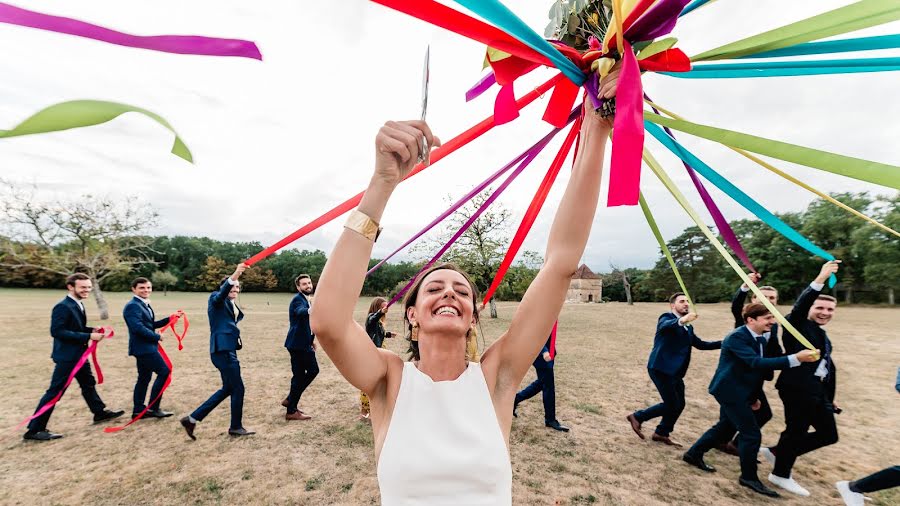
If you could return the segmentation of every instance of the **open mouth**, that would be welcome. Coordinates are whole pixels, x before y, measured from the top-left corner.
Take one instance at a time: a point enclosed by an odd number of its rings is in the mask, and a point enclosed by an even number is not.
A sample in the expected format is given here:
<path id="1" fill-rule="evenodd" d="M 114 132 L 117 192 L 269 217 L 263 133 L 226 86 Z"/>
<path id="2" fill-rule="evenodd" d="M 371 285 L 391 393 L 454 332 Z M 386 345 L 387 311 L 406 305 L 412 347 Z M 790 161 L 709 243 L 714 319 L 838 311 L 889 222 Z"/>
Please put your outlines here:
<path id="1" fill-rule="evenodd" d="M 433 315 L 438 316 L 448 316 L 457 317 L 460 315 L 459 311 L 455 308 L 451 306 L 442 306 L 433 312 Z"/>

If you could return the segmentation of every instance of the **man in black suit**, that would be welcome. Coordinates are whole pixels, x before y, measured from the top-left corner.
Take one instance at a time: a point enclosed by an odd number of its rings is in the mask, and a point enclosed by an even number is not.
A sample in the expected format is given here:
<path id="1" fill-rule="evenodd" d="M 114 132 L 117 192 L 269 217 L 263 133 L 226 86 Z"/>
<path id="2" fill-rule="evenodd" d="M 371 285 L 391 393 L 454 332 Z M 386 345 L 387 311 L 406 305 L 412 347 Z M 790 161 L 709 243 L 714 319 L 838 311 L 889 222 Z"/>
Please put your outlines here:
<path id="1" fill-rule="evenodd" d="M 137 376 L 133 396 L 133 418 L 137 417 L 146 409 L 145 418 L 165 418 L 174 414 L 160 409 L 162 389 L 171 372 L 159 352 L 159 344 L 164 338 L 155 330 L 167 325 L 170 320 L 169 316 L 155 321 L 155 314 L 150 303 L 150 296 L 152 292 L 152 282 L 143 276 L 132 280 L 131 289 L 134 296 L 123 308 L 123 317 L 129 331 L 128 354 L 136 358 Z M 149 407 L 145 404 L 148 387 L 153 373 L 157 375 L 150 394 L 151 403 Z M 177 314 L 183 314 L 180 310 Z"/>
<path id="2" fill-rule="evenodd" d="M 319 372 L 315 351 L 316 351 L 315 337 L 310 328 L 309 320 L 310 304 L 307 297 L 313 293 L 313 284 L 309 275 L 300 273 L 295 280 L 295 286 L 298 291 L 289 305 L 289 329 L 284 345 L 290 354 L 292 373 L 289 395 L 282 401 L 282 405 L 287 409 L 285 420 L 310 420 L 311 416 L 299 409 L 298 404 L 303 393 Z"/>
<path id="3" fill-rule="evenodd" d="M 708 430 L 683 456 L 683 460 L 706 472 L 714 472 L 714 468 L 704 462 L 703 457 L 706 452 L 732 438 L 739 431 L 738 445 L 741 467 L 740 484 L 760 494 L 777 497 L 777 493 L 763 485 L 758 479 L 756 458 L 761 444 L 761 433 L 752 406 L 758 401 L 757 397 L 768 371 L 800 366 L 801 362 L 811 362 L 817 360 L 817 351 L 803 350 L 790 356 L 768 358 L 764 357 L 766 344 L 765 333 L 771 331 L 775 318 L 762 303 L 751 303 L 743 309 L 744 325 L 735 330 L 724 339 L 717 369 L 708 389 L 720 405 L 720 418 L 717 424 Z"/>
<path id="4" fill-rule="evenodd" d="M 840 409 L 834 401 L 836 386 L 836 369 L 832 356 L 832 345 L 823 327 L 832 320 L 836 307 L 836 298 L 820 293 L 830 276 L 838 271 L 840 260 L 825 262 L 815 279 L 796 301 L 787 319 L 815 348 L 822 351 L 820 359 L 813 363 L 805 363 L 800 367 L 784 370 L 775 384 L 784 405 L 786 426 L 776 446 L 772 448 L 763 448 L 761 452 L 766 459 L 774 464 L 774 469 L 768 481 L 797 495 L 808 496 L 809 492 L 792 478 L 792 469 L 797 457 L 838 441 L 838 436 L 834 415 Z M 782 339 L 786 353 L 795 353 L 805 347 L 789 333 L 784 333 Z M 807 432 L 811 426 L 815 432 Z"/>
<path id="5" fill-rule="evenodd" d="M 750 293 L 750 304 L 758 302 L 755 293 L 751 293 L 749 287 L 745 282 L 733 296 L 731 309 L 735 320 L 735 329 L 744 325 L 742 313 L 748 293 Z M 751 406 L 758 425 L 760 429 L 772 419 L 772 411 L 762 386 L 756 396 L 756 400 Z M 766 339 L 766 345 L 764 349 L 764 357 L 770 358 L 782 356 L 783 352 L 778 339 L 778 324 L 774 323 L 769 331 L 762 336 Z M 766 285 L 758 287 L 760 291 L 772 305 L 778 305 L 778 292 L 774 287 Z M 738 434 L 734 439 L 718 446 L 719 450 L 732 455 L 739 456 L 737 445 Z M 760 274 L 752 272 L 747 275 L 755 285 L 761 278 Z M 765 381 L 771 381 L 774 377 L 774 370 L 766 370 L 765 375 Z"/>
<path id="6" fill-rule="evenodd" d="M 83 302 L 92 291 L 92 280 L 84 273 L 75 273 L 66 279 L 67 296 L 55 305 L 52 311 L 50 333 L 53 338 L 53 348 L 51 357 L 55 364 L 50 386 L 39 402 L 35 412 L 62 392 L 69 376 L 88 347 L 90 341 L 101 341 L 105 335 L 86 325 L 87 319 Z M 122 416 L 124 411 L 109 411 L 96 392 L 96 381 L 91 371 L 90 364 L 85 362 L 75 375 L 84 398 L 94 416 L 94 424 Z M 61 438 L 62 435 L 51 432 L 45 429 L 53 411 L 52 407 L 41 415 L 31 420 L 23 437 L 27 440 L 44 441 Z"/>
<path id="7" fill-rule="evenodd" d="M 634 431 L 641 439 L 645 438 L 641 430 L 641 423 L 657 417 L 663 417 L 652 436 L 653 440 L 672 446 L 681 447 L 681 444 L 671 439 L 670 435 L 685 406 L 684 387 L 683 381 L 689 366 L 692 346 L 702 350 L 721 349 L 721 341 L 710 342 L 704 341 L 695 335 L 691 322 L 697 319 L 696 313 L 691 312 L 689 302 L 685 294 L 678 292 L 669 297 L 670 311 L 659 316 L 653 347 L 648 362 L 648 372 L 663 401 L 646 409 L 629 414 L 626 418 Z"/>
<path id="8" fill-rule="evenodd" d="M 517 417 L 517 408 L 519 403 L 532 397 L 541 391 L 545 417 L 545 426 L 561 432 L 569 432 L 569 428 L 561 424 L 556 418 L 555 389 L 554 367 L 556 352 L 556 340 L 557 326 L 555 323 L 547 342 L 533 363 L 537 376 L 536 380 L 517 393 L 514 400 L 513 415 Z"/>
<path id="9" fill-rule="evenodd" d="M 245 316 L 235 302 L 240 289 L 239 278 L 248 266 L 241 262 L 230 277 L 225 279 L 219 289 L 211 294 L 208 301 L 208 316 L 210 328 L 210 351 L 212 364 L 219 370 L 224 385 L 190 415 L 179 420 L 191 439 L 196 439 L 194 433 L 197 423 L 201 421 L 226 398 L 231 397 L 231 420 L 228 433 L 233 436 L 243 436 L 256 434 L 242 426 L 242 415 L 244 392 L 244 385 L 241 377 L 240 366 L 236 353 L 242 346 L 238 324 Z"/>

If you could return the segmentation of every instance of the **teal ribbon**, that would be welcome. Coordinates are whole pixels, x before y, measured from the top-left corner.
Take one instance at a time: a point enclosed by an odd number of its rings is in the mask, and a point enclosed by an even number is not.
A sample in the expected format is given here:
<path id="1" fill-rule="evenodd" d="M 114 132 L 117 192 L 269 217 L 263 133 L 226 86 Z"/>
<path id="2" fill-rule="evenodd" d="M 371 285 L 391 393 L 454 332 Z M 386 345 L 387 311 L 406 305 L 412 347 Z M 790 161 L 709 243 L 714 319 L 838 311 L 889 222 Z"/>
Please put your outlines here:
<path id="1" fill-rule="evenodd" d="M 672 77 L 695 79 L 772 77 L 880 72 L 900 70 L 900 57 L 883 58 L 800 61 L 768 61 L 748 63 L 702 64 L 693 65 L 691 71 L 679 73 L 671 72 L 659 72 Z"/>
<path id="2" fill-rule="evenodd" d="M 659 126 L 645 120 L 644 124 L 647 131 L 670 151 L 693 168 L 705 178 L 762 221 L 788 239 L 813 254 L 830 261 L 835 259 L 835 257 L 807 239 L 730 182 L 665 133 Z M 829 287 L 833 287 L 837 279 L 832 275 L 829 279 Z"/>
<path id="3" fill-rule="evenodd" d="M 679 15 L 681 17 L 687 14 L 709 2 L 711 0 L 695 0 L 685 7 Z"/>
<path id="4" fill-rule="evenodd" d="M 486 20 L 548 58 L 566 77 L 579 86 L 585 82 L 586 77 L 580 69 L 551 44 L 533 30 L 523 21 L 498 0 L 454 0 L 459 4 Z"/>
<path id="5" fill-rule="evenodd" d="M 804 43 L 779 49 L 744 56 L 739 58 L 765 58 L 820 54 L 848 52 L 900 48 L 900 34 L 856 38 L 830 41 Z"/>

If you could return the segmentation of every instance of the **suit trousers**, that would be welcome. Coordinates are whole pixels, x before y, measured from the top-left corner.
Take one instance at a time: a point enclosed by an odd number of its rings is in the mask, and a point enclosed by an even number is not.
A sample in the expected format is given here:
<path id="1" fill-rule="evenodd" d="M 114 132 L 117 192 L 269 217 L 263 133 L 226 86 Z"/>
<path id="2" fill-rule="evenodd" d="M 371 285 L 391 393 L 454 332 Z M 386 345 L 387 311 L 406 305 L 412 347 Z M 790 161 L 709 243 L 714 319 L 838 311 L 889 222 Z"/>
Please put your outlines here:
<path id="1" fill-rule="evenodd" d="M 319 373 L 319 369 L 316 358 L 316 353 L 312 350 L 294 350 L 288 349 L 291 360 L 292 377 L 288 399 L 287 413 L 290 414 L 297 412 L 300 399 L 305 390 L 312 382 Z"/>
<path id="2" fill-rule="evenodd" d="M 553 362 L 547 362 L 539 366 L 535 366 L 535 370 L 537 374 L 537 379 L 517 393 L 515 397 L 515 404 L 534 397 L 538 392 L 542 392 L 543 405 L 546 424 L 556 420 L 555 391 L 555 382 L 553 366 Z"/>
<path id="3" fill-rule="evenodd" d="M 758 480 L 757 467 L 757 456 L 761 442 L 761 432 L 749 403 L 726 403 L 720 402 L 720 418 L 718 422 L 701 436 L 687 452 L 696 457 L 700 457 L 709 450 L 731 440 L 735 432 L 739 432 L 737 441 L 741 470 L 741 478 L 753 481 Z"/>
<path id="4" fill-rule="evenodd" d="M 760 430 L 772 419 L 773 415 L 771 408 L 766 395 L 762 390 L 759 393 L 760 408 L 753 412 L 754 417 Z M 737 434 L 732 442 L 737 446 L 738 435 Z"/>
<path id="5" fill-rule="evenodd" d="M 882 470 L 858 480 L 850 483 L 850 487 L 851 491 L 859 493 L 868 493 L 883 490 L 900 486 L 900 465 L 895 465 Z"/>
<path id="6" fill-rule="evenodd" d="M 150 401 L 158 399 L 149 406 L 150 411 L 158 409 L 162 399 L 160 393 L 171 372 L 169 368 L 164 361 L 158 350 L 153 353 L 136 356 L 137 374 L 137 379 L 134 387 L 133 398 L 133 413 L 141 413 L 147 406 L 145 405 L 147 390 L 153 373 L 157 375 L 156 379 L 153 384 L 150 395 Z M 160 395 L 159 399 L 156 398 Z"/>
<path id="7" fill-rule="evenodd" d="M 783 402 L 785 414 L 786 428 L 781 434 L 778 444 L 774 449 L 776 460 L 773 472 L 776 476 L 787 478 L 791 477 L 791 471 L 797 457 L 822 447 L 834 444 L 839 440 L 832 405 L 824 398 L 824 391 L 820 394 L 783 388 L 778 391 Z M 814 428 L 815 432 L 808 432 L 810 427 Z"/>
<path id="8" fill-rule="evenodd" d="M 89 363 L 85 362 L 76 374 L 75 378 L 80 386 L 82 395 L 91 411 L 95 415 L 104 411 L 106 406 L 100 398 L 96 390 L 96 382 Z M 76 361 L 56 362 L 49 387 L 39 402 L 35 412 L 63 391 L 65 383 L 77 363 Z M 55 406 L 47 410 L 40 416 L 32 420 L 28 425 L 29 432 L 37 432 L 45 430 L 48 422 L 54 410 Z"/>
<path id="9" fill-rule="evenodd" d="M 648 372 L 663 401 L 644 410 L 635 411 L 634 415 L 638 421 L 643 422 L 658 417 L 663 417 L 655 431 L 659 436 L 669 436 L 674 429 L 675 424 L 683 411 L 685 406 L 685 386 L 682 378 L 666 374 L 649 368 Z"/>
<path id="10" fill-rule="evenodd" d="M 242 414 L 244 394 L 245 390 L 240 371 L 240 365 L 235 351 L 221 351 L 210 354 L 213 364 L 219 370 L 223 384 L 222 388 L 214 393 L 199 407 L 191 414 L 192 418 L 201 421 L 226 398 L 231 397 L 231 413 L 230 430 L 236 430 L 242 428 Z"/>

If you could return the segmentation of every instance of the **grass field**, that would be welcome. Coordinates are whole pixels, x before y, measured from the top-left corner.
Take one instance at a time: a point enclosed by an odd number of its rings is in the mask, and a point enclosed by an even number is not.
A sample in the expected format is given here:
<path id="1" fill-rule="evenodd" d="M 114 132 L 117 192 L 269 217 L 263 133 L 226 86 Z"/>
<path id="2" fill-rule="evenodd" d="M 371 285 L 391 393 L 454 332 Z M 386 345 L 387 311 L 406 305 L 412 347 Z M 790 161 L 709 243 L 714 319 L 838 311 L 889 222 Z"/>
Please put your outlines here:
<path id="1" fill-rule="evenodd" d="M 314 419 L 307 422 L 285 422 L 279 401 L 286 396 L 290 375 L 289 357 L 283 346 L 290 294 L 244 294 L 239 301 L 247 316 L 241 324 L 244 348 L 239 354 L 246 388 L 244 423 L 259 434 L 234 440 L 226 434 L 229 410 L 227 400 L 197 428 L 197 442 L 188 440 L 177 420 L 200 404 L 219 386 L 219 376 L 209 360 L 205 294 L 155 293 L 153 299 L 157 315 L 184 308 L 192 322 L 183 352 L 177 352 L 174 337 L 163 342 L 174 363 L 173 381 L 162 407 L 177 414 L 169 419 L 141 421 L 118 434 L 106 434 L 94 424 L 76 385 L 68 391 L 51 418 L 49 428 L 67 437 L 48 443 L 25 442 L 11 428 L 31 412 L 48 384 L 52 367 L 48 329 L 50 309 L 64 294 L 57 291 L 0 289 L 0 343 L 5 351 L 0 358 L 0 426 L 5 431 L 0 448 L 0 504 L 378 504 L 371 429 L 357 420 L 357 392 L 342 379 L 324 353 L 319 354 L 321 373 L 303 397 L 302 406 Z M 900 360 L 900 309 L 842 307 L 828 328 L 839 370 L 838 399 L 845 412 L 838 417 L 840 443 L 799 459 L 794 476 L 814 494 L 811 498 L 785 497 L 773 503 L 738 486 L 738 459 L 713 451 L 706 459 L 720 470 L 708 476 L 680 462 L 681 451 L 636 438 L 623 416 L 659 400 L 644 368 L 657 316 L 668 308 L 663 304 L 614 304 L 566 305 L 560 318 L 559 351 L 556 368 L 558 418 L 573 429 L 566 435 L 545 428 L 539 397 L 522 405 L 511 429 L 514 504 L 633 505 L 842 504 L 832 483 L 855 478 L 900 462 L 900 399 L 892 386 Z M 98 390 L 110 408 L 131 411 L 131 395 L 136 372 L 133 358 L 127 356 L 127 334 L 119 312 L 130 294 L 108 294 L 118 336 L 101 344 L 100 358 L 107 381 Z M 695 352 L 687 379 L 687 407 L 672 437 L 689 444 L 716 421 L 719 406 L 706 392 L 719 352 Z M 700 305 L 697 333 L 708 340 L 724 337 L 732 321 L 726 304 Z M 488 343 L 508 326 L 515 303 L 499 303 L 500 319 L 484 321 L 483 335 Z M 783 410 L 774 388 L 766 386 L 776 417 L 764 430 L 763 443 L 774 443 L 783 427 Z M 900 504 L 900 490 L 872 495 L 877 505 Z M 387 330 L 400 331 L 398 310 L 390 312 Z M 389 349 L 405 351 L 405 340 L 388 340 Z M 361 299 L 356 316 L 361 320 L 369 301 Z M 763 478 L 771 469 L 763 462 L 759 471 Z M 87 305 L 89 316 L 98 314 L 92 302 Z"/>

